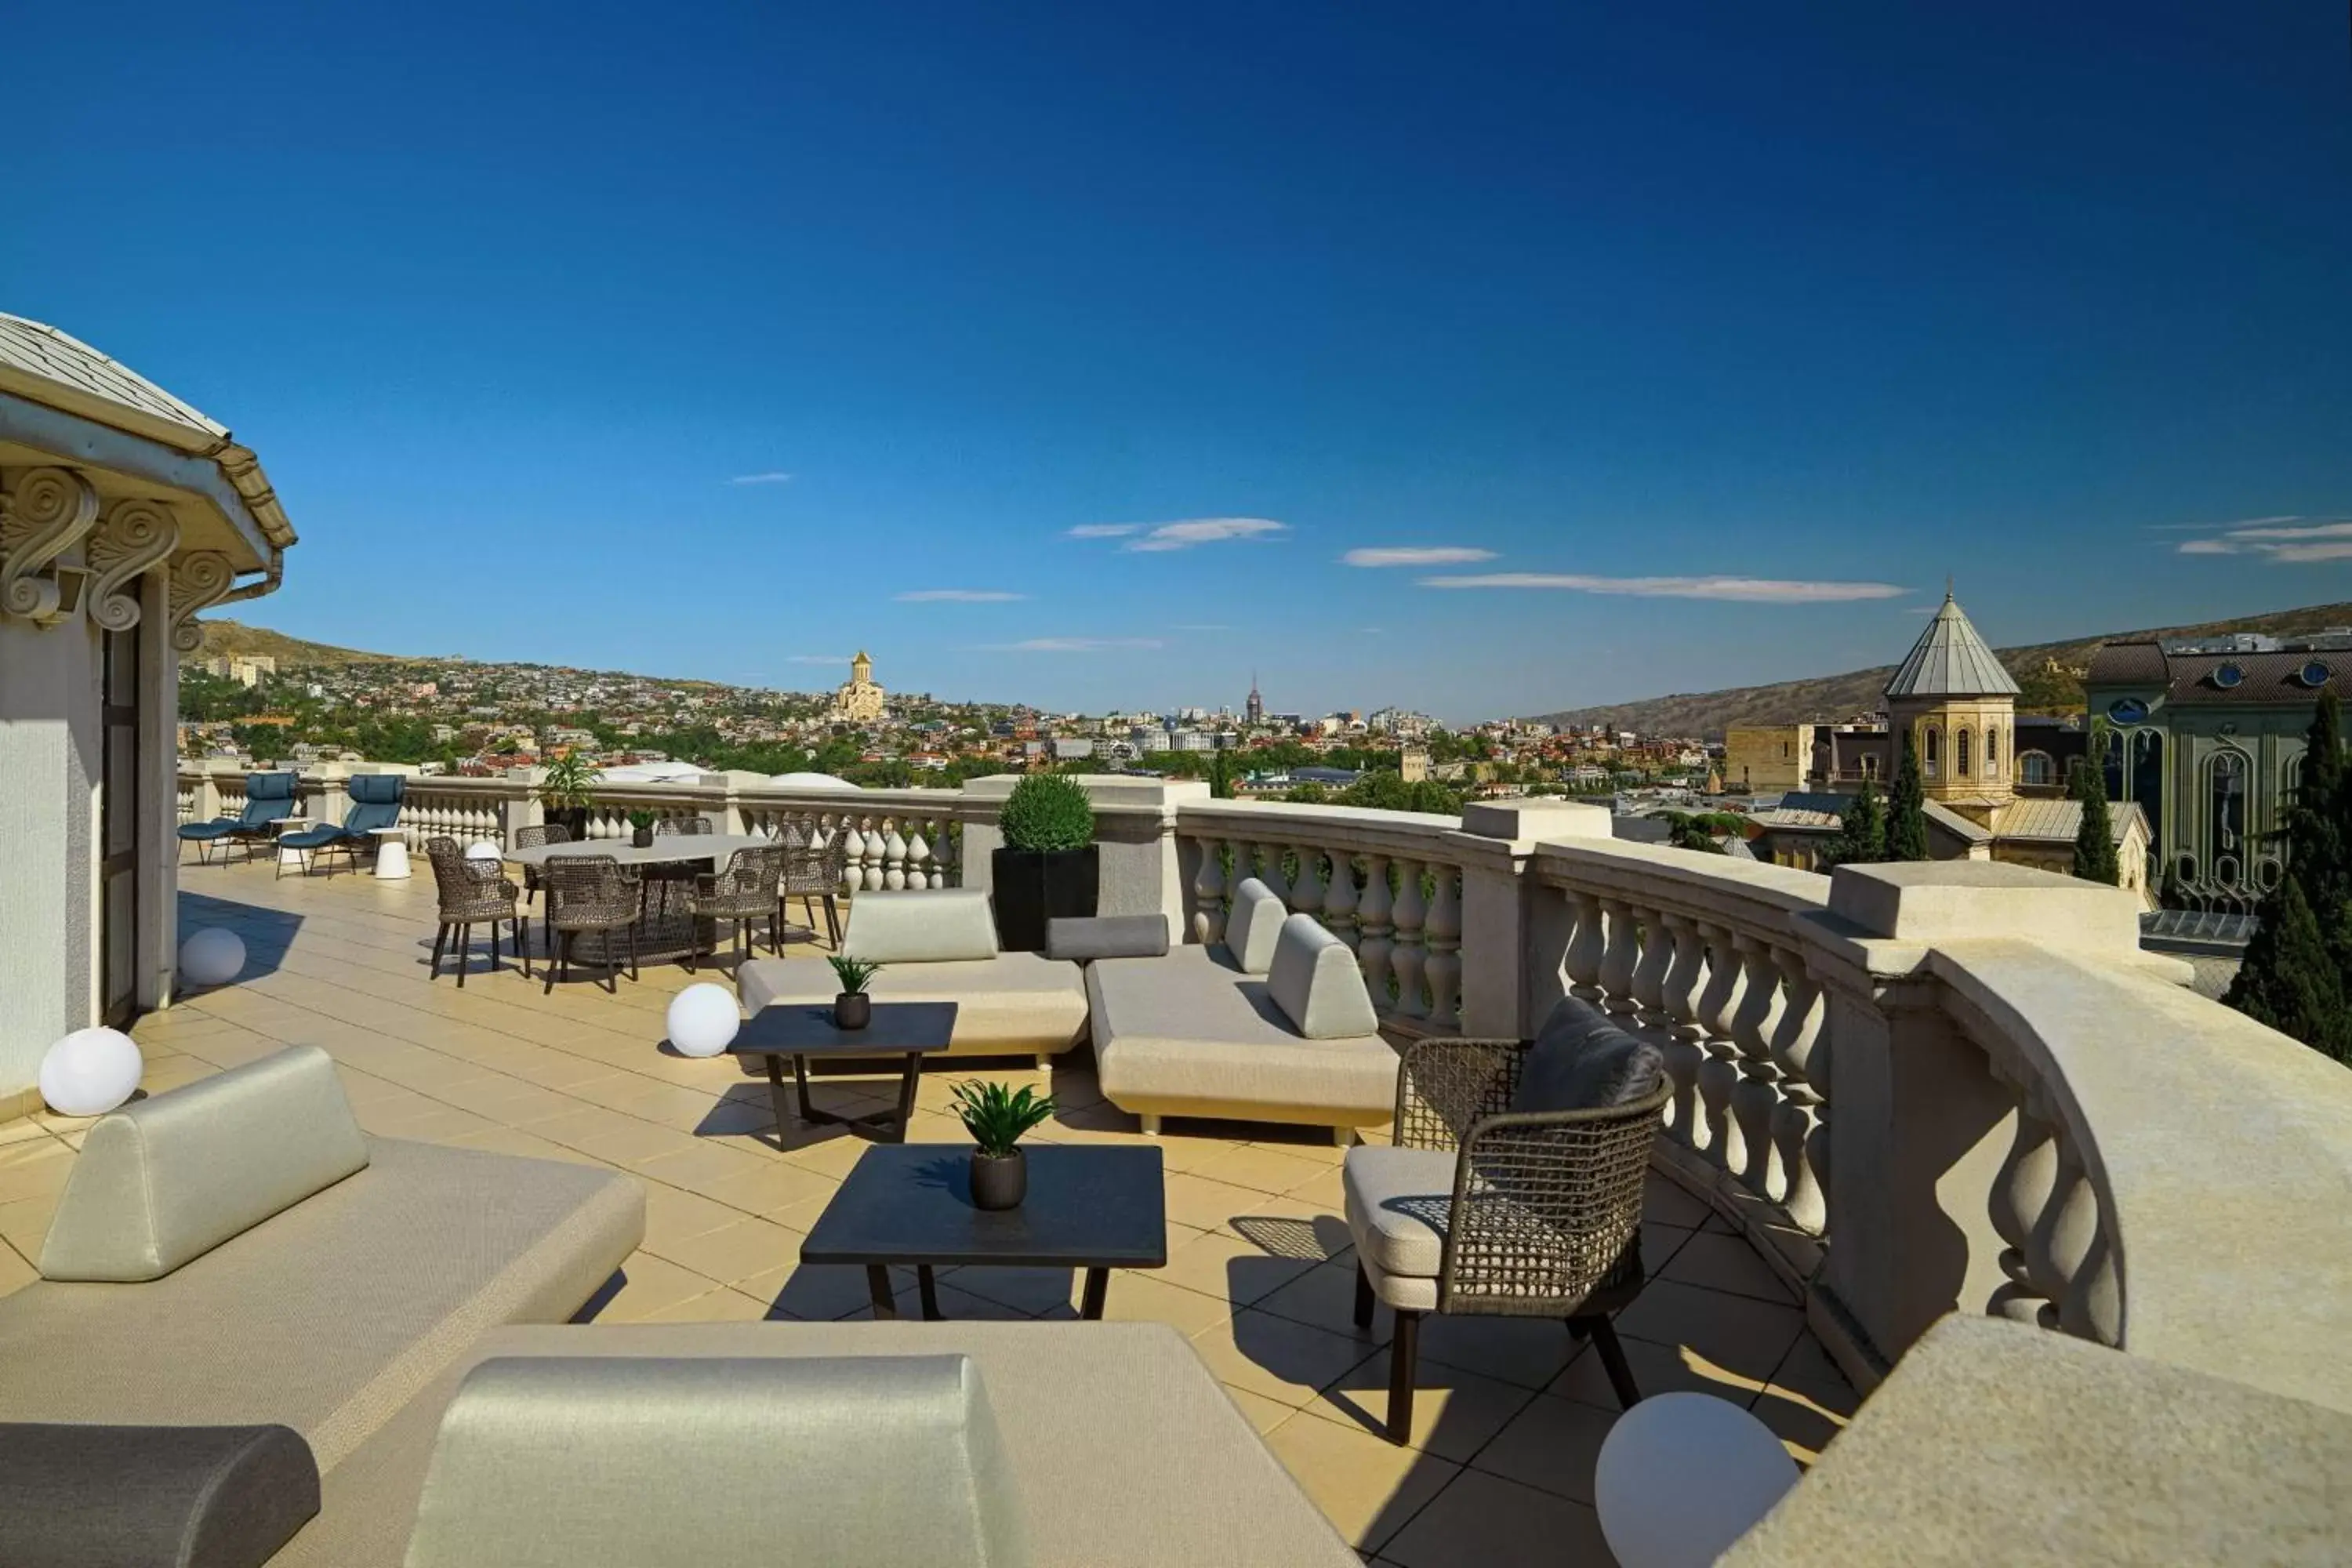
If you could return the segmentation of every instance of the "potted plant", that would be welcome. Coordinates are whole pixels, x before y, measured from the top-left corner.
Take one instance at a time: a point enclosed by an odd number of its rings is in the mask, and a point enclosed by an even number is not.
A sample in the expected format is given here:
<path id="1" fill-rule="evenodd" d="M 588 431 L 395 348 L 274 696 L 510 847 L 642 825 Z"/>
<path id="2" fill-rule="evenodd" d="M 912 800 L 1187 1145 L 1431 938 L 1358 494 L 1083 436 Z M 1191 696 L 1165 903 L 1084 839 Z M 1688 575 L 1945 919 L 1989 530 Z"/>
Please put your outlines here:
<path id="1" fill-rule="evenodd" d="M 575 750 L 553 760 L 546 766 L 539 791 L 546 822 L 563 826 L 572 842 L 584 841 L 587 836 L 588 812 L 592 802 L 591 787 L 601 776 L 601 769 Z"/>
<path id="2" fill-rule="evenodd" d="M 629 811 L 626 816 L 632 829 L 631 843 L 635 847 L 649 847 L 653 841 L 656 817 L 653 812 L 641 808 Z"/>
<path id="3" fill-rule="evenodd" d="M 1097 911 L 1099 879 L 1098 847 L 1093 843 L 1095 818 L 1085 790 L 1068 776 L 1049 773 L 1026 776 L 1009 792 L 999 817 L 1004 845 L 992 854 L 992 905 L 1002 949 L 1012 952 L 1042 951 L 1048 921 L 1058 918 L 1091 918 Z"/>
<path id="4" fill-rule="evenodd" d="M 1026 1194 L 1026 1157 L 1017 1142 L 1023 1135 L 1053 1114 L 1055 1105 L 1052 1096 L 1037 1097 L 1027 1086 L 1014 1092 L 1001 1083 L 959 1083 L 952 1093 L 957 1113 L 977 1145 L 971 1158 L 970 1184 L 973 1205 L 983 1210 L 1004 1210 L 1017 1206 Z"/>
<path id="5" fill-rule="evenodd" d="M 827 959 L 842 987 L 834 1003 L 834 1025 L 839 1030 L 855 1030 L 865 1028 L 870 1023 L 872 999 L 866 988 L 883 966 L 877 963 L 835 954 Z"/>

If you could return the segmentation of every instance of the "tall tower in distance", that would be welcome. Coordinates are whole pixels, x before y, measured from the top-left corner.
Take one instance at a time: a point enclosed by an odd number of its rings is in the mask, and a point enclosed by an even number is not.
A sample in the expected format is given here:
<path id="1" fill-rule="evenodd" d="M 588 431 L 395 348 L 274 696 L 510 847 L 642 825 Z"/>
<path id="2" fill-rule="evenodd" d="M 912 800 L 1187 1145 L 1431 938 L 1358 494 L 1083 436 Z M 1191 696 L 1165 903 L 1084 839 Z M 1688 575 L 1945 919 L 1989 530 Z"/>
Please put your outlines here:
<path id="1" fill-rule="evenodd" d="M 1919 756 L 1925 795 L 1984 825 L 2013 799 L 2014 702 L 2020 688 L 1966 616 L 1948 588 L 1944 601 L 1884 693 L 1898 754 L 1902 738 L 1907 734 Z"/>
<path id="2" fill-rule="evenodd" d="M 1256 673 L 1253 670 L 1252 686 L 1245 703 L 1245 719 L 1250 725 L 1256 726 L 1262 721 L 1264 710 L 1262 697 L 1258 688 Z"/>

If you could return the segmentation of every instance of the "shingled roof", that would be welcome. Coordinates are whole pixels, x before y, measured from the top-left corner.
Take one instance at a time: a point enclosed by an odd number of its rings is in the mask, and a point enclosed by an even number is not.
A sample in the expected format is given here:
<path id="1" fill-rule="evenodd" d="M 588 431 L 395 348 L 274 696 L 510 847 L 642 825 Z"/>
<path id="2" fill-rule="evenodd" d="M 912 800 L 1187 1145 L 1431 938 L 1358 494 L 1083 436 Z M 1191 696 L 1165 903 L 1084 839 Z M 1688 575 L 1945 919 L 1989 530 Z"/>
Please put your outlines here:
<path id="1" fill-rule="evenodd" d="M 1885 697 L 1893 699 L 2015 695 L 2021 689 L 1993 652 L 1979 635 L 1948 589 L 1946 599 L 1885 689 Z"/>

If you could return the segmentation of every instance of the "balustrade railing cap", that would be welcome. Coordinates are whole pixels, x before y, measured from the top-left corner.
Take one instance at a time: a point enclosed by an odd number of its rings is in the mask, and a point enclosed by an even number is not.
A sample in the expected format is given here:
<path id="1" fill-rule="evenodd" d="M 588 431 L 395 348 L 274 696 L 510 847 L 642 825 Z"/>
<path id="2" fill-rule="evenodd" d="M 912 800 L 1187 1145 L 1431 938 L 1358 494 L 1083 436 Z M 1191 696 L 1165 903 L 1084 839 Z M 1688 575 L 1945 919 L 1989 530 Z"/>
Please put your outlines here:
<path id="1" fill-rule="evenodd" d="M 1095 807 L 1162 808 L 1208 800 L 1210 787 L 1202 781 L 1162 779 L 1136 779 L 1118 775 L 1069 775 L 1087 794 Z M 964 784 L 962 793 L 975 800 L 1000 803 L 1025 775 L 1002 774 L 971 779 Z"/>
<path id="2" fill-rule="evenodd" d="M 2054 948 L 2137 955 L 2139 900 L 2129 891 L 2063 875 L 1994 861 L 1932 861 L 1840 867 L 1832 874 L 1828 910 L 1864 935 L 1906 942 L 1932 943 L 1976 939 L 2012 938 Z"/>
<path id="3" fill-rule="evenodd" d="M 1610 837 L 1613 827 L 1610 809 L 1588 803 L 1538 800 L 1469 802 L 1462 812 L 1462 828 L 1465 832 L 1494 838 L 1514 840 Z"/>

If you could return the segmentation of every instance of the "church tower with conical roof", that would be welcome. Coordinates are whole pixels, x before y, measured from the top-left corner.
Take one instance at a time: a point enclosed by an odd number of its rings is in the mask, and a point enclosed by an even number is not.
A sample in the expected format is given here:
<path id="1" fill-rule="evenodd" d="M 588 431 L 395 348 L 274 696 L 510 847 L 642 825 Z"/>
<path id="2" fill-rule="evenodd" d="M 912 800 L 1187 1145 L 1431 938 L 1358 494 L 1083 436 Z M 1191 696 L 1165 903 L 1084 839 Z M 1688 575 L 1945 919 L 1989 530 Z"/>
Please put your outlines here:
<path id="1" fill-rule="evenodd" d="M 1890 722 L 1898 747 L 1906 735 L 1918 754 L 1926 796 L 1985 825 L 2014 799 L 2014 701 L 2020 688 L 1966 616 L 1948 588 L 1944 601 L 1885 690 Z"/>

